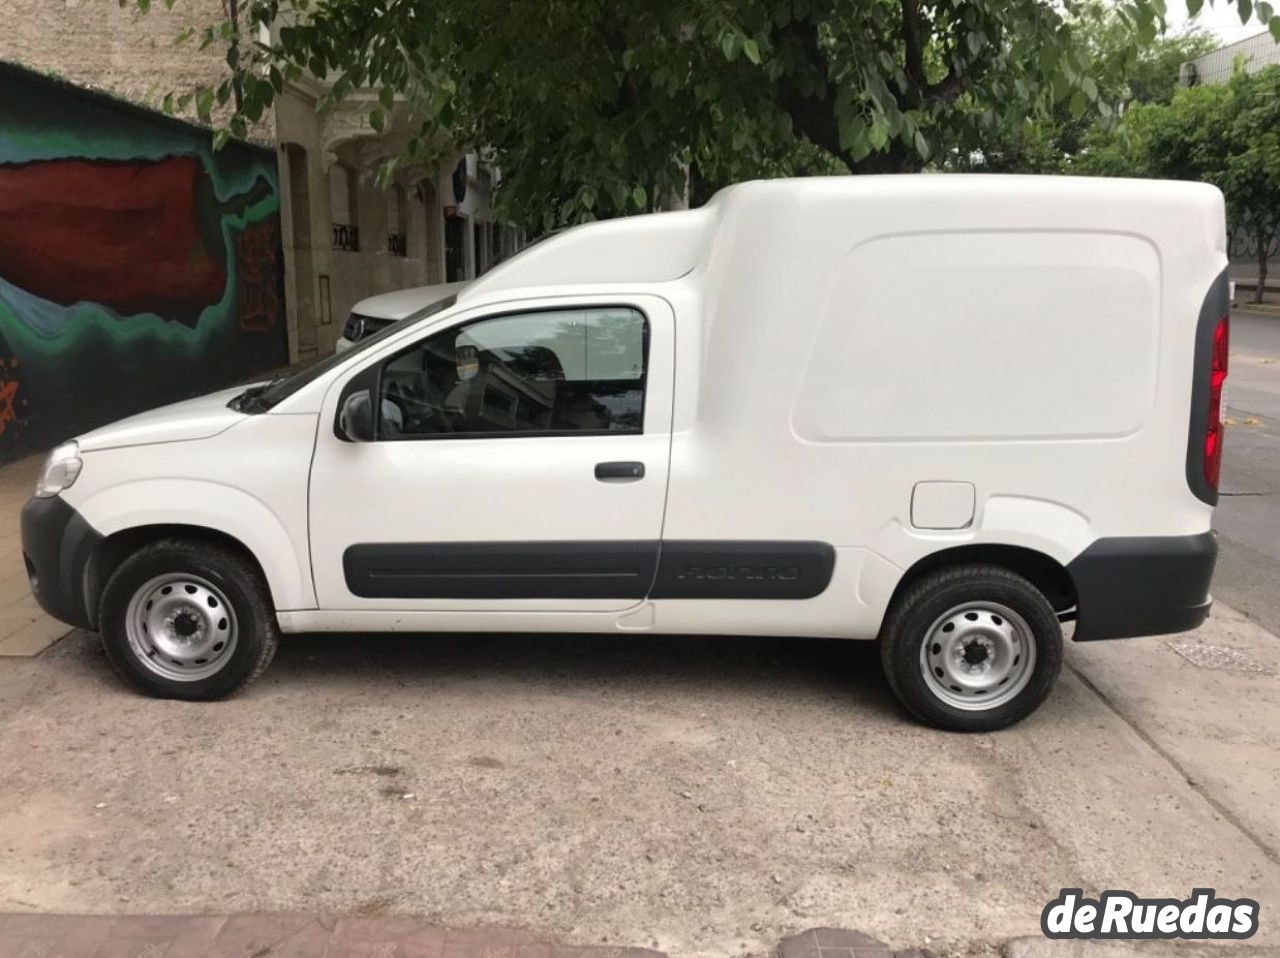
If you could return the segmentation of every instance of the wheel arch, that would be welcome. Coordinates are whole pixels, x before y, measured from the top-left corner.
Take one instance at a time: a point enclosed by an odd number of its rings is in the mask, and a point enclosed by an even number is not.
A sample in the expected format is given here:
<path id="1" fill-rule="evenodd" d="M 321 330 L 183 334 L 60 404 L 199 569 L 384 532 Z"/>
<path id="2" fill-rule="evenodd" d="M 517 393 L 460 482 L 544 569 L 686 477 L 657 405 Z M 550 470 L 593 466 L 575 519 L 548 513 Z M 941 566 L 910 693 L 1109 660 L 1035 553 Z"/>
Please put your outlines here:
<path id="1" fill-rule="evenodd" d="M 910 566 L 898 581 L 891 595 L 887 608 L 893 608 L 900 597 L 920 578 L 937 570 L 963 565 L 978 564 L 999 566 L 1024 577 L 1043 593 L 1055 611 L 1061 613 L 1074 607 L 1077 600 L 1076 586 L 1066 566 L 1046 553 L 1024 546 L 993 543 L 971 543 L 941 549 L 923 556 Z"/>
<path id="2" fill-rule="evenodd" d="M 270 582 L 261 563 L 251 549 L 234 536 L 222 531 L 203 526 L 173 523 L 159 523 L 122 529 L 104 538 L 95 549 L 85 572 L 85 604 L 92 626 L 96 629 L 99 625 L 99 607 L 103 590 L 117 568 L 131 555 L 153 543 L 166 540 L 178 540 L 218 546 L 235 552 L 252 564 L 270 588 Z"/>
<path id="3" fill-rule="evenodd" d="M 96 547 L 85 576 L 85 604 L 96 625 L 97 604 L 109 575 L 131 551 L 163 538 L 179 538 L 223 545 L 247 557 L 262 574 L 276 610 L 314 607 L 314 592 L 310 575 L 305 529 L 299 531 L 303 541 L 296 543 L 283 522 L 264 503 L 241 490 L 220 483 L 165 480 L 150 480 L 108 488 L 75 505 L 77 509 L 103 539 Z"/>

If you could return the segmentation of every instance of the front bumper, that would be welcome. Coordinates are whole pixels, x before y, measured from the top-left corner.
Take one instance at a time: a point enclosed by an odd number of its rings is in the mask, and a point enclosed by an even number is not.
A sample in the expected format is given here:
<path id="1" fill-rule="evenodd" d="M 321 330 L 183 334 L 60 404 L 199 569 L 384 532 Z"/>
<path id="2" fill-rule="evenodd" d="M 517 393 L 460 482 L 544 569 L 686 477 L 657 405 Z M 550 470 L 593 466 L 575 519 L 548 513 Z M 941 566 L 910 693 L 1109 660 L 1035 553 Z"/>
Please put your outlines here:
<path id="1" fill-rule="evenodd" d="M 1175 633 L 1195 629 L 1208 617 L 1212 602 L 1209 590 L 1218 552 L 1216 537 L 1211 531 L 1196 535 L 1164 537 L 1123 537 L 1098 539 L 1066 567 L 1076 587 L 1078 616 L 1074 639 L 1084 641 Z"/>
<path id="2" fill-rule="evenodd" d="M 21 512 L 21 533 L 23 554 L 32 593 L 41 607 L 50 615 L 74 627 L 93 629 L 95 616 L 87 604 L 89 563 L 102 536 L 61 496 L 29 499 Z"/>

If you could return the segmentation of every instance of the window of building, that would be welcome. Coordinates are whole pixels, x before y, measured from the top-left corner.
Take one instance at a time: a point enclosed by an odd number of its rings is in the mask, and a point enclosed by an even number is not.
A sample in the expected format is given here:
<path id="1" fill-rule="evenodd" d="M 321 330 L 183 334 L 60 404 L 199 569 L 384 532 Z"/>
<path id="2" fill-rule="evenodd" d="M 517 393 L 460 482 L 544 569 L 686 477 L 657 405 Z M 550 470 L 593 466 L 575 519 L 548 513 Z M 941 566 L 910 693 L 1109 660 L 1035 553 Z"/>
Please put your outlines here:
<path id="1" fill-rule="evenodd" d="M 385 363 L 380 380 L 379 438 L 464 438 L 572 434 L 633 434 L 642 433 L 648 324 L 640 312 L 627 306 L 508 314 L 445 330 L 417 344 Z"/>
<path id="2" fill-rule="evenodd" d="M 408 206 L 404 189 L 399 186 L 392 186 L 387 195 L 388 251 L 391 255 L 403 257 L 408 256 L 407 243 L 407 234 L 408 230 L 407 219 Z"/>
<path id="3" fill-rule="evenodd" d="M 488 264 L 487 259 L 486 243 L 487 233 L 483 224 L 477 220 L 473 220 L 472 233 L 474 267 L 474 274 L 477 276 L 484 272 Z"/>
<path id="4" fill-rule="evenodd" d="M 342 163 L 335 163 L 329 170 L 329 194 L 334 250 L 359 251 L 358 183 L 354 170 Z"/>
<path id="5" fill-rule="evenodd" d="M 446 217 L 444 224 L 445 248 L 445 281 L 449 283 L 458 282 L 467 279 L 465 242 L 466 236 L 466 219 L 456 214 Z"/>

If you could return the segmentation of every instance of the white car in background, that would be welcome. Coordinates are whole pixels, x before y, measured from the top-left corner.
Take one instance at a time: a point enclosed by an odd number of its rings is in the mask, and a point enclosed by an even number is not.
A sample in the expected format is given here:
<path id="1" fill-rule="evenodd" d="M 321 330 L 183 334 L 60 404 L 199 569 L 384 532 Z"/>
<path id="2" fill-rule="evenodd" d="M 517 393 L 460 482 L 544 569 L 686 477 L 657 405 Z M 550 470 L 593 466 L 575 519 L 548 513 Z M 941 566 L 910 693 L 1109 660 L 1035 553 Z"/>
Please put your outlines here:
<path id="1" fill-rule="evenodd" d="M 345 323 L 342 335 L 335 344 L 335 352 L 342 352 L 357 342 L 399 321 L 423 312 L 423 316 L 441 310 L 453 302 L 454 295 L 467 284 L 462 282 L 417 287 L 380 294 L 360 300 L 352 308 Z"/>

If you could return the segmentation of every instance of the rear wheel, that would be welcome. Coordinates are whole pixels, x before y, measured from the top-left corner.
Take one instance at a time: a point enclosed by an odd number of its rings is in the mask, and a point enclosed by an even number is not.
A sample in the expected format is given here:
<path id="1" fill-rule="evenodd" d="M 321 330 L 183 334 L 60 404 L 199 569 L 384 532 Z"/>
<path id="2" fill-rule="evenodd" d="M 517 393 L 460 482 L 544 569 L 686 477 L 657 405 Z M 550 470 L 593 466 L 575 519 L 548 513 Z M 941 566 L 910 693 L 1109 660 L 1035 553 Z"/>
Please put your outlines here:
<path id="1" fill-rule="evenodd" d="M 1025 578 L 1000 567 L 975 565 L 954 567 L 928 574 L 908 588 L 889 612 L 881 636 L 881 657 L 886 676 L 897 697 L 918 719 L 942 728 L 963 731 L 988 731 L 1010 726 L 1033 712 L 1047 696 L 1060 672 L 1062 661 L 1062 633 L 1055 613 L 1041 592 Z"/>
<path id="2" fill-rule="evenodd" d="M 100 607 L 99 623 L 104 649 L 115 670 L 135 688 L 158 697 L 198 700 L 223 698 L 248 684 L 265 670 L 276 650 L 278 630 L 269 594 L 257 568 L 239 553 L 222 547 L 168 539 L 145 547 L 121 563 L 105 586 Z"/>

